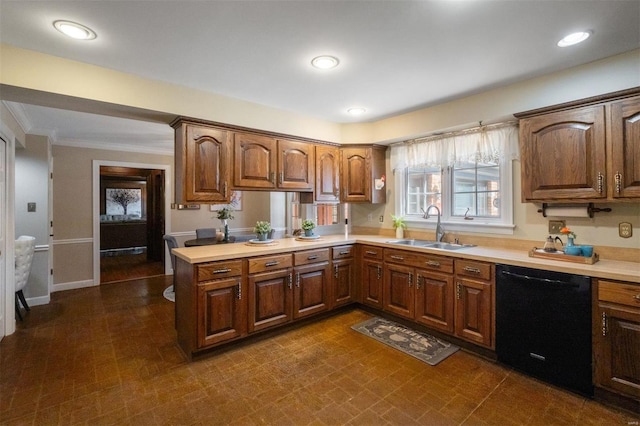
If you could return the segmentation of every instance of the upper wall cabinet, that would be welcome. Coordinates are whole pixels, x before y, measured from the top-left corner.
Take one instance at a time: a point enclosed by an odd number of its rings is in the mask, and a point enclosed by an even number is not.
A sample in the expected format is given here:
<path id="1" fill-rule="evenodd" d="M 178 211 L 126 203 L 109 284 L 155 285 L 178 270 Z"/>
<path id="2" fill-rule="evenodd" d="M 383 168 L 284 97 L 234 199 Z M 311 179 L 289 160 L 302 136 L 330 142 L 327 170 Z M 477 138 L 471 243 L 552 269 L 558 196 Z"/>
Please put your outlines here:
<path id="1" fill-rule="evenodd" d="M 236 133 L 234 137 L 234 187 L 240 188 L 263 189 L 270 189 L 313 190 L 313 176 L 314 156 L 313 145 L 308 143 L 285 140 L 278 140 L 272 137 L 249 133 Z"/>
<path id="2" fill-rule="evenodd" d="M 175 201 L 180 204 L 195 203 L 229 203 L 229 186 L 231 151 L 231 133 L 227 130 L 186 121 L 178 121 L 173 124 L 175 131 Z"/>
<path id="3" fill-rule="evenodd" d="M 346 202 L 359 202 L 382 203 L 386 203 L 385 169 L 385 155 L 386 147 L 370 146 L 359 146 L 357 147 L 347 147 L 341 149 L 341 175 L 340 179 L 341 187 L 341 201 Z M 376 187 L 376 180 L 378 184 Z"/>
<path id="4" fill-rule="evenodd" d="M 339 170 L 340 162 L 340 150 L 337 146 L 320 145 L 315 146 L 315 200 L 318 202 L 338 202 L 340 199 L 340 184 L 339 186 L 340 176 Z"/>
<path id="5" fill-rule="evenodd" d="M 640 198 L 640 109 L 640 88 L 598 97 L 514 115 L 520 119 L 520 139 L 522 174 L 522 202 L 574 202 L 621 201 Z"/>

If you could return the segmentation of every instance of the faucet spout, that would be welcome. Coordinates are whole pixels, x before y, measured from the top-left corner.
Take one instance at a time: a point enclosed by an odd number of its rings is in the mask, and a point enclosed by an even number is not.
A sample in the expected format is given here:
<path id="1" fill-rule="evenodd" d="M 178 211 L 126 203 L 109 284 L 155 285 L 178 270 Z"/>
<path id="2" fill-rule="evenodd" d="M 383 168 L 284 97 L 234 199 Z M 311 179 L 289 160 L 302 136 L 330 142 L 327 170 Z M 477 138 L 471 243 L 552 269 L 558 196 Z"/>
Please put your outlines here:
<path id="1" fill-rule="evenodd" d="M 432 204 L 428 206 L 426 210 L 423 209 L 424 214 L 423 217 L 425 219 L 430 219 L 429 211 L 433 208 L 435 208 L 437 212 L 436 236 L 436 241 L 441 242 L 445 234 L 444 229 L 441 224 L 441 211 L 437 205 Z"/>

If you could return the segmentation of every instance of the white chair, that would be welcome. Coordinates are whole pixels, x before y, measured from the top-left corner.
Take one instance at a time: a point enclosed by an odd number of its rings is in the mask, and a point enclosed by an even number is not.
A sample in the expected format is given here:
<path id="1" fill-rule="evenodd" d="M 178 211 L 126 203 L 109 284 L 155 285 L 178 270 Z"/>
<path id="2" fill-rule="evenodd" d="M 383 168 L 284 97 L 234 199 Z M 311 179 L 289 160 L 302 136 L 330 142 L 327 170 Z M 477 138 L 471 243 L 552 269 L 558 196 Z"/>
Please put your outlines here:
<path id="1" fill-rule="evenodd" d="M 35 248 L 35 237 L 29 236 L 20 236 L 15 241 L 15 306 L 16 314 L 21 321 L 22 317 L 20 310 L 20 304 L 21 302 L 27 312 L 31 310 L 27 303 L 23 293 L 23 289 L 27 284 L 32 264 Z"/>

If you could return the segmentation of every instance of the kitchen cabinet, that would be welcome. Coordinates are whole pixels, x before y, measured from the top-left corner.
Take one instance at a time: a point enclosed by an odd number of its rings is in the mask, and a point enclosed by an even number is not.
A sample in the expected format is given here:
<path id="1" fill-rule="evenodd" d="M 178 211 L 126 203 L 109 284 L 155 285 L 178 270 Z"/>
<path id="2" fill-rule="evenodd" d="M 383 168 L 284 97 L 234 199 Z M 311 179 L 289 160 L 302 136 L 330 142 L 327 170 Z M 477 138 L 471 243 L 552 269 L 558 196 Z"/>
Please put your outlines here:
<path id="1" fill-rule="evenodd" d="M 382 203 L 386 203 L 386 186 L 380 188 L 376 188 L 374 181 L 378 180 L 383 183 L 385 179 L 385 147 L 370 146 L 345 147 L 341 149 L 341 167 L 340 171 L 341 201 L 346 202 L 359 202 Z"/>
<path id="2" fill-rule="evenodd" d="M 232 133 L 224 129 L 188 121 L 180 120 L 173 124 L 175 131 L 175 202 L 180 204 L 197 203 L 228 203 L 230 195 L 230 173 L 232 138 Z"/>
<path id="3" fill-rule="evenodd" d="M 248 332 L 254 332 L 290 322 L 293 317 L 293 274 L 292 270 L 293 262 L 292 255 L 288 253 L 279 255 L 257 257 L 248 259 Z"/>
<path id="4" fill-rule="evenodd" d="M 337 246 L 332 248 L 332 268 L 333 274 L 332 278 L 331 293 L 332 309 L 341 306 L 351 303 L 355 301 L 354 286 L 355 269 L 354 258 L 355 247 L 352 245 L 346 245 L 342 246 Z"/>
<path id="5" fill-rule="evenodd" d="M 495 264 L 461 259 L 455 259 L 455 268 L 456 291 L 455 300 L 455 334 L 459 337 L 474 343 L 491 348 L 495 348 Z"/>
<path id="6" fill-rule="evenodd" d="M 340 201 L 340 150 L 337 146 L 321 145 L 315 145 L 315 201 L 324 203 Z"/>
<path id="7" fill-rule="evenodd" d="M 597 283 L 598 293 L 597 312 L 594 323 L 594 342 L 595 382 L 596 386 L 612 391 L 640 402 L 640 336 L 640 285 L 636 284 L 598 279 Z"/>
<path id="8" fill-rule="evenodd" d="M 440 256 L 424 255 L 421 267 L 416 272 L 416 297 L 415 320 L 424 325 L 450 334 L 454 333 L 454 292 L 453 259 Z"/>
<path id="9" fill-rule="evenodd" d="M 251 133 L 234 133 L 234 187 L 241 189 L 272 189 L 312 191 L 314 183 L 314 145 L 309 143 L 275 138 L 270 136 Z"/>
<path id="10" fill-rule="evenodd" d="M 329 262 L 329 248 L 312 250 L 306 250 L 294 253 L 294 277 L 295 285 L 293 289 L 293 319 L 302 318 L 329 310 L 329 289 L 331 281 L 331 272 Z"/>
<path id="11" fill-rule="evenodd" d="M 361 286 L 359 300 L 362 303 L 381 310 L 383 309 L 383 249 L 376 246 L 361 245 L 358 249 L 360 264 L 360 280 Z"/>
<path id="12" fill-rule="evenodd" d="M 640 154 L 640 147 L 637 142 L 640 138 L 640 97 L 636 89 L 551 107 L 515 114 L 520 120 L 520 133 L 522 197 L 522 202 L 592 202 L 619 201 L 640 198 L 640 170 L 636 164 Z"/>

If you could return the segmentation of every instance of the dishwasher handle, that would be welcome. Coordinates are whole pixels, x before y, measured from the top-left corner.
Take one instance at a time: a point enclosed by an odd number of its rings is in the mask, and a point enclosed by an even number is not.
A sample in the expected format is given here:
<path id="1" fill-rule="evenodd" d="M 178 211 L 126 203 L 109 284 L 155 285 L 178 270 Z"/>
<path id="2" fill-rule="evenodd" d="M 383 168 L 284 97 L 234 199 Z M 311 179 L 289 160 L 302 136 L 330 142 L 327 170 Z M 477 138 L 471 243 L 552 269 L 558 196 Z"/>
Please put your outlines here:
<path id="1" fill-rule="evenodd" d="M 551 285 L 560 285 L 564 287 L 571 287 L 575 288 L 580 287 L 580 284 L 573 283 L 565 281 L 559 280 L 555 280 L 543 278 L 533 277 L 526 275 L 519 274 L 506 271 L 500 271 L 504 275 L 513 277 L 517 279 L 521 279 L 529 281 L 535 281 Z"/>

